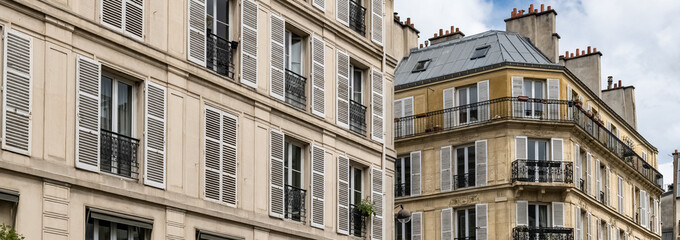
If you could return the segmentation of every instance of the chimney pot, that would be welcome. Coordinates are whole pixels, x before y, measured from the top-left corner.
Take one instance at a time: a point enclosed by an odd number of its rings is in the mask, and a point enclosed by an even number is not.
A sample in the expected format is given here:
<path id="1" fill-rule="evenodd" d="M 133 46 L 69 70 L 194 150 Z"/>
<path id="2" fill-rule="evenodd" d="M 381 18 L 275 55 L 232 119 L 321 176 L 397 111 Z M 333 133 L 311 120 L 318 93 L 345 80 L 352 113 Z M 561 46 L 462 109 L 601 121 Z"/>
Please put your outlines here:
<path id="1" fill-rule="evenodd" d="M 595 48 L 594 47 L 593 52 L 597 52 L 597 48 Z"/>
<path id="2" fill-rule="evenodd" d="M 534 5 L 532 4 L 530 4 L 529 11 L 529 13 L 533 13 L 534 11 Z"/>
<path id="3" fill-rule="evenodd" d="M 590 54 L 591 52 L 591 46 L 588 46 L 587 49 L 587 53 Z"/>
<path id="4" fill-rule="evenodd" d="M 420 48 L 423 48 L 423 44 L 420 44 Z"/>
<path id="5" fill-rule="evenodd" d="M 617 87 L 617 84 L 614 84 L 614 89 L 618 88 Z"/>
<path id="6" fill-rule="evenodd" d="M 569 57 L 573 58 L 574 57 L 574 53 L 571 53 L 571 56 Z"/>
<path id="7" fill-rule="evenodd" d="M 427 39 L 425 42 L 424 40 L 425 46 L 426 47 L 430 46 L 429 45 L 429 41 Z"/>
<path id="8" fill-rule="evenodd" d="M 541 12 L 545 11 L 544 10 L 544 4 L 541 4 Z"/>
<path id="9" fill-rule="evenodd" d="M 447 35 L 449 35 L 450 31 L 449 33 L 449 30 L 446 30 L 445 33 Z"/>
<path id="10" fill-rule="evenodd" d="M 607 89 L 611 89 L 612 88 L 613 78 L 612 76 L 608 76 L 608 84 Z"/>
<path id="11" fill-rule="evenodd" d="M 410 25 L 411 23 L 411 19 L 412 18 L 408 17 L 406 23 L 406 25 Z"/>
<path id="12" fill-rule="evenodd" d="M 437 33 L 435 33 L 434 35 L 435 39 L 437 37 Z"/>
<path id="13" fill-rule="evenodd" d="M 678 151 L 679 150 L 675 149 L 675 153 L 678 153 Z"/>
<path id="14" fill-rule="evenodd" d="M 569 58 L 570 54 L 569 56 L 569 51 L 566 51 L 566 55 L 565 53 L 566 58 Z"/>
<path id="15" fill-rule="evenodd" d="M 409 25 L 413 28 L 415 28 L 413 23 L 412 23 Z"/>
<path id="16" fill-rule="evenodd" d="M 576 56 L 580 56 L 580 51 L 578 47 L 576 50 Z"/>
<path id="17" fill-rule="evenodd" d="M 440 36 L 443 35 L 443 29 L 439 29 L 439 34 Z"/>
<path id="18" fill-rule="evenodd" d="M 585 55 L 586 51 L 584 50 L 582 50 L 582 55 Z"/>
<path id="19" fill-rule="evenodd" d="M 620 80 L 618 80 L 618 83 L 619 87 L 622 87 L 622 81 Z"/>
<path id="20" fill-rule="evenodd" d="M 456 27 L 455 32 L 460 32 L 458 27 L 457 29 Z"/>
<path id="21" fill-rule="evenodd" d="M 548 6 L 547 9 L 549 12 L 551 10 L 551 6 Z"/>

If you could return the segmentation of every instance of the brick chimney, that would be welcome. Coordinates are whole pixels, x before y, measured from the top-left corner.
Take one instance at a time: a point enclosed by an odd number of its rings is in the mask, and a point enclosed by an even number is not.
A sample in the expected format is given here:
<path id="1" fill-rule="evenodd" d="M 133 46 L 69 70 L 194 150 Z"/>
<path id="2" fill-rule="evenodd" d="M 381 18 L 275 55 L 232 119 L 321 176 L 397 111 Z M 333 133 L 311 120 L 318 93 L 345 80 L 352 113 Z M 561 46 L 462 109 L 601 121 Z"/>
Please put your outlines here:
<path id="1" fill-rule="evenodd" d="M 560 37 L 556 32 L 556 11 L 549 6 L 546 8 L 542 3 L 540 9 L 534 8 L 533 3 L 529 7 L 528 12 L 525 13 L 524 10 L 517 11 L 516 7 L 511 13 L 511 18 L 505 19 L 506 25 L 506 31 L 519 33 L 521 35 L 529 38 L 532 43 L 542 52 L 547 56 L 549 60 L 555 63 L 559 63 L 559 41 Z"/>
<path id="2" fill-rule="evenodd" d="M 460 28 L 454 28 L 454 26 L 450 26 L 450 30 L 446 30 L 446 32 L 442 29 L 439 30 L 439 34 L 434 33 L 434 37 L 430 38 L 429 40 L 431 44 L 432 45 L 436 45 L 436 44 L 452 40 L 461 38 L 465 36 L 465 34 L 458 29 Z"/>

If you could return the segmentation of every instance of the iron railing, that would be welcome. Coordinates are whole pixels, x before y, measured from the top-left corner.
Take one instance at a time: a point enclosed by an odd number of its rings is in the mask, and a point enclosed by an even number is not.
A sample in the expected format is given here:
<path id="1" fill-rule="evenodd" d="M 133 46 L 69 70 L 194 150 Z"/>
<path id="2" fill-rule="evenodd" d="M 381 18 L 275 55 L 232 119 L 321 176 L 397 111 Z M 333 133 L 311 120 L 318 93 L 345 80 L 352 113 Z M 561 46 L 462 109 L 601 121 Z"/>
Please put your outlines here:
<path id="1" fill-rule="evenodd" d="M 365 236 L 366 228 L 366 217 L 362 215 L 358 208 L 358 206 L 351 204 L 350 205 L 350 235 L 358 237 L 363 237 Z"/>
<path id="2" fill-rule="evenodd" d="M 512 235 L 514 240 L 574 240 L 574 232 L 573 228 L 549 227 L 535 227 L 520 226 L 513 228 Z"/>
<path id="3" fill-rule="evenodd" d="M 129 178 L 136 179 L 138 178 L 138 165 L 137 156 L 139 143 L 138 139 L 133 138 L 115 133 L 107 130 L 101 129 L 101 133 L 100 142 L 101 140 L 100 157 L 101 162 L 100 169 L 101 171 Z"/>
<path id="4" fill-rule="evenodd" d="M 601 204 L 605 204 L 605 193 L 602 191 L 600 191 L 599 194 L 599 199 L 598 199 Z"/>
<path id="5" fill-rule="evenodd" d="M 350 100 L 350 130 L 360 135 L 365 136 L 366 134 L 366 106 L 364 106 L 358 102 Z"/>
<path id="6" fill-rule="evenodd" d="M 209 31 L 207 32 L 206 51 L 206 68 L 213 70 L 219 74 L 233 79 L 234 72 L 233 53 L 236 46 L 236 42 L 232 42 L 213 34 Z"/>
<path id="7" fill-rule="evenodd" d="M 357 32 L 358 33 L 363 36 L 365 36 L 365 32 L 366 28 L 365 21 L 366 9 L 356 2 L 356 0 L 350 0 L 350 9 L 349 24 L 350 28 Z"/>
<path id="8" fill-rule="evenodd" d="M 306 104 L 306 94 L 305 90 L 306 82 L 306 78 L 290 70 L 286 69 L 286 77 L 285 88 L 286 94 L 285 101 L 298 109 L 305 110 Z"/>
<path id="9" fill-rule="evenodd" d="M 578 189 L 585 193 L 585 183 L 584 179 L 580 178 L 579 182 Z"/>
<path id="10" fill-rule="evenodd" d="M 454 188 L 456 189 L 475 186 L 475 173 L 468 173 L 466 174 L 458 175 L 454 175 Z"/>
<path id="11" fill-rule="evenodd" d="M 476 236 L 469 236 L 467 237 L 455 237 L 454 240 L 476 240 Z"/>
<path id="12" fill-rule="evenodd" d="M 306 213 L 305 208 L 306 190 L 291 186 L 292 185 L 285 185 L 285 218 L 290 219 L 295 221 L 304 222 Z"/>
<path id="13" fill-rule="evenodd" d="M 513 162 L 512 165 L 512 182 L 531 182 L 552 183 L 556 182 L 563 183 L 573 183 L 573 162 L 557 161 L 529 160 L 520 159 Z"/>
<path id="14" fill-rule="evenodd" d="M 395 197 L 399 197 L 410 196 L 410 184 L 408 183 L 397 183 L 394 188 L 395 196 Z"/>

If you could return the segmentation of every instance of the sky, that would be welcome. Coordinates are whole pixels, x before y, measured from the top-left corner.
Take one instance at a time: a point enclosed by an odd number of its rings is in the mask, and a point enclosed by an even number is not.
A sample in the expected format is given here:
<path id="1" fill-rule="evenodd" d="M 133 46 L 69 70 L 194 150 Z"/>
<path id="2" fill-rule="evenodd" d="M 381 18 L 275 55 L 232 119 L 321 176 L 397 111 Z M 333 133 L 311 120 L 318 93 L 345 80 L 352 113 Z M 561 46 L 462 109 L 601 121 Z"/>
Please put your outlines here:
<path id="1" fill-rule="evenodd" d="M 561 38 L 559 44 L 561 56 L 567 51 L 574 52 L 576 48 L 585 49 L 588 45 L 597 48 L 602 54 L 602 86 L 606 87 L 607 76 L 613 76 L 615 81 L 622 80 L 624 86 L 634 85 L 636 102 L 638 130 L 648 141 L 658 148 L 659 170 L 664 176 L 664 184 L 672 184 L 672 152 L 676 149 L 680 149 L 680 13 L 680 0 L 652 0 L 648 1 L 628 0 L 548 0 L 541 2 L 521 0 L 496 1 L 488 0 L 395 0 L 395 10 L 404 22 L 407 16 L 420 32 L 420 42 L 432 37 L 440 28 L 449 29 L 452 24 L 468 36 L 488 30 L 505 30 L 504 19 L 509 18 L 513 8 L 528 10 L 530 4 L 534 4 L 535 8 L 540 8 L 540 4 L 550 5 L 557 13 L 557 32 Z"/>

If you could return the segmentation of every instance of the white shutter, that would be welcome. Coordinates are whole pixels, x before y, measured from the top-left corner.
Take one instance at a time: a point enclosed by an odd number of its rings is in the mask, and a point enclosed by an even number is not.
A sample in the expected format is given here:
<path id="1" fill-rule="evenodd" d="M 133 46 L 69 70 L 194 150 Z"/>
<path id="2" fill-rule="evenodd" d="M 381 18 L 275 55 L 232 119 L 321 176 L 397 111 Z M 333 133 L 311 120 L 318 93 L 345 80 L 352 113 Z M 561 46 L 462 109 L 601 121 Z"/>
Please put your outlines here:
<path id="1" fill-rule="evenodd" d="M 372 90 L 372 101 L 371 105 L 372 119 L 372 126 L 371 124 L 372 132 L 372 139 L 379 142 L 384 142 L 384 96 L 384 91 L 383 74 L 379 71 L 375 69 L 372 69 L 372 82 L 371 86 Z"/>
<path id="2" fill-rule="evenodd" d="M 596 172 L 596 191 L 595 196 L 596 194 L 596 199 L 600 200 L 604 200 L 601 198 L 600 192 L 602 192 L 602 173 L 600 169 L 600 160 L 596 158 L 594 171 Z"/>
<path id="3" fill-rule="evenodd" d="M 457 116 L 457 112 L 452 109 L 455 105 L 455 88 L 449 88 L 443 90 L 443 107 L 444 113 L 443 111 L 444 117 L 443 115 L 444 124 L 443 122 L 444 129 L 449 129 L 457 125 L 457 124 L 455 120 Z"/>
<path id="4" fill-rule="evenodd" d="M 222 113 L 222 152 L 223 150 L 222 163 L 223 180 L 222 187 L 222 202 L 235 207 L 237 203 L 238 182 L 237 181 L 237 168 L 238 164 L 237 160 L 238 124 L 238 120 L 236 116 L 223 112 Z"/>
<path id="5" fill-rule="evenodd" d="M 511 91 L 513 99 L 523 95 L 524 95 L 523 90 L 523 77 L 519 76 L 512 76 L 511 79 L 512 89 Z M 524 114 L 523 109 L 524 111 L 525 104 L 520 102 L 513 102 L 513 116 L 516 117 L 522 117 Z"/>
<path id="6" fill-rule="evenodd" d="M 76 104 L 76 167 L 87 170 L 94 171 L 99 171 L 100 155 L 100 88 L 101 66 L 99 62 L 83 56 L 78 56 L 76 69 L 77 73 L 76 89 L 77 87 Z"/>
<path id="7" fill-rule="evenodd" d="M 249 0 L 242 0 L 241 13 L 241 83 L 254 88 L 257 88 L 257 76 L 258 69 L 257 65 L 258 53 L 258 11 L 259 3 Z"/>
<path id="8" fill-rule="evenodd" d="M 585 184 L 587 189 L 586 191 L 587 193 L 592 195 L 593 194 L 592 187 L 593 183 L 592 178 L 592 168 L 591 159 L 592 157 L 590 153 L 588 152 L 587 151 L 586 158 L 586 171 L 587 179 Z"/>
<path id="9" fill-rule="evenodd" d="M 589 211 L 587 214 L 586 226 L 588 230 L 587 231 L 587 238 L 588 240 L 592 240 L 593 239 L 592 237 L 593 233 L 595 230 L 591 221 L 592 215 Z"/>
<path id="10" fill-rule="evenodd" d="M 205 163 L 204 161 L 205 173 L 204 179 L 205 183 L 205 195 L 206 199 L 220 202 L 236 207 L 237 199 L 237 134 L 238 122 L 236 117 L 232 115 L 208 106 L 206 106 L 205 113 Z"/>
<path id="11" fill-rule="evenodd" d="M 4 44 L 5 49 L 3 73 L 4 80 L 3 93 L 3 115 L 2 148 L 8 150 L 23 154 L 29 155 L 31 148 L 31 131 L 32 93 L 32 71 L 33 67 L 32 60 L 32 37 L 13 30 L 6 31 Z"/>
<path id="12" fill-rule="evenodd" d="M 552 100 L 560 100 L 560 80 L 558 79 L 547 79 L 547 99 Z M 560 108 L 561 104 L 551 103 L 553 104 L 548 104 L 548 115 L 549 119 L 558 120 L 560 119 Z"/>
<path id="13" fill-rule="evenodd" d="M 371 10 L 372 14 L 371 17 L 372 41 L 380 45 L 383 45 L 383 10 L 384 0 L 371 0 Z"/>
<path id="14" fill-rule="evenodd" d="M 312 70 L 311 74 L 312 78 L 312 112 L 316 115 L 321 117 L 325 117 L 325 44 L 323 40 L 317 36 L 313 36 L 311 41 L 312 57 Z"/>
<path id="15" fill-rule="evenodd" d="M 166 125 L 166 87 L 147 81 L 146 88 L 146 104 L 145 108 L 146 112 L 145 131 L 145 184 L 159 188 L 165 188 L 165 174 L 166 166 L 165 161 Z"/>
<path id="16" fill-rule="evenodd" d="M 441 192 L 448 192 L 452 190 L 452 178 L 451 174 L 452 168 L 451 169 L 452 163 L 452 146 L 445 146 L 440 149 L 440 188 Z"/>
<path id="17" fill-rule="evenodd" d="M 102 24 L 109 27 L 121 30 L 123 29 L 124 22 L 123 17 L 124 9 L 123 0 L 102 0 L 100 10 L 100 16 Z"/>
<path id="18" fill-rule="evenodd" d="M 188 14 L 189 20 L 188 24 L 187 47 L 188 60 L 201 65 L 206 66 L 206 47 L 207 39 L 205 31 L 206 31 L 206 6 L 204 0 L 188 0 Z"/>
<path id="19" fill-rule="evenodd" d="M 440 214 L 441 220 L 441 239 L 444 240 L 452 240 L 453 238 L 453 212 L 452 208 L 445 208 L 447 209 L 442 209 Z"/>
<path id="20" fill-rule="evenodd" d="M 647 191 L 641 190 L 640 191 L 640 210 L 639 215 L 640 225 L 645 228 L 647 228 L 647 221 L 646 217 L 647 215 L 646 200 L 644 199 L 647 199 L 646 192 Z"/>
<path id="21" fill-rule="evenodd" d="M 351 0 L 336 0 L 336 18 L 339 22 L 348 27 L 349 27 L 350 3 Z"/>
<path id="22" fill-rule="evenodd" d="M 564 161 L 563 143 L 563 139 L 559 138 L 552 138 L 551 140 L 551 144 L 552 160 L 555 161 Z"/>
<path id="23" fill-rule="evenodd" d="M 375 214 L 372 216 L 371 229 L 372 231 L 371 238 L 379 240 L 383 239 L 383 230 L 384 226 L 383 215 L 383 208 L 384 204 L 383 197 L 383 171 L 380 169 L 372 167 L 371 170 L 371 198 L 373 202 Z"/>
<path id="24" fill-rule="evenodd" d="M 316 145 L 312 145 L 311 156 L 312 164 L 311 178 L 312 176 L 311 187 L 311 226 L 314 227 L 324 229 L 325 221 L 324 204 L 325 206 L 325 149 Z"/>
<path id="25" fill-rule="evenodd" d="M 476 219 L 476 239 L 481 240 L 487 240 L 488 238 L 488 204 L 483 203 L 485 204 L 477 204 L 475 205 Z"/>
<path id="26" fill-rule="evenodd" d="M 517 201 L 516 204 L 516 225 L 519 226 L 527 226 L 528 224 L 528 202 L 526 201 Z"/>
<path id="27" fill-rule="evenodd" d="M 619 176 L 618 177 L 617 186 L 617 190 L 618 212 L 623 215 L 624 214 L 624 210 L 623 208 L 624 204 L 623 193 L 623 178 Z"/>
<path id="28" fill-rule="evenodd" d="M 421 240 L 423 239 L 422 222 L 422 212 L 413 212 L 411 218 L 411 240 Z"/>
<path id="29" fill-rule="evenodd" d="M 528 157 L 528 144 L 527 137 L 525 136 L 516 136 L 515 139 L 515 160 L 529 160 Z M 529 178 L 528 173 L 528 171 L 518 171 L 518 175 L 517 177 L 521 179 L 527 179 Z M 517 162 L 520 163 L 522 162 Z"/>
<path id="30" fill-rule="evenodd" d="M 552 219 L 553 227 L 565 227 L 565 218 L 564 203 L 562 202 L 552 202 Z"/>
<path id="31" fill-rule="evenodd" d="M 412 196 L 416 196 L 421 194 L 421 151 L 410 152 L 410 158 L 411 164 L 410 162 L 411 170 L 411 191 L 410 195 Z"/>
<path id="32" fill-rule="evenodd" d="M 285 101 L 285 50 L 284 46 L 285 40 L 285 21 L 282 17 L 272 14 L 270 18 L 270 84 L 270 95 L 282 101 Z"/>
<path id="33" fill-rule="evenodd" d="M 581 211 L 579 206 L 575 206 L 574 211 L 574 218 L 575 240 L 581 240 L 582 238 L 582 225 L 581 220 L 582 222 L 581 215 Z"/>
<path id="34" fill-rule="evenodd" d="M 404 99 L 403 100 L 403 113 L 402 117 L 414 116 L 414 99 L 413 97 L 409 97 Z M 415 125 L 414 123 L 415 119 L 413 119 L 409 121 L 404 122 L 406 123 L 402 125 L 402 130 L 405 135 L 410 135 L 415 133 L 415 128 L 414 130 Z"/>
<path id="35" fill-rule="evenodd" d="M 654 211 L 653 219 L 654 223 L 654 229 L 657 234 L 660 234 L 661 232 L 660 219 L 661 213 L 660 215 L 659 201 L 658 199 L 654 199 L 653 211 Z"/>
<path id="36" fill-rule="evenodd" d="M 398 138 L 405 135 L 405 132 L 403 128 L 404 128 L 405 124 L 399 121 L 403 114 L 403 111 L 404 99 L 394 100 L 393 110 L 394 126 L 394 138 Z"/>
<path id="37" fill-rule="evenodd" d="M 486 186 L 488 181 L 487 172 L 488 153 L 487 149 L 487 145 L 488 141 L 486 140 L 479 140 L 475 142 L 475 150 L 476 154 L 475 155 L 476 159 L 475 163 L 476 163 L 475 169 L 476 173 L 475 181 L 477 182 L 475 184 L 477 187 L 482 186 Z"/>
<path id="38" fill-rule="evenodd" d="M 477 83 L 478 98 L 478 102 L 483 103 L 481 102 L 485 102 L 489 100 L 489 80 L 485 80 Z M 485 121 L 490 119 L 490 107 L 489 109 L 490 104 L 488 103 L 484 103 L 478 106 L 479 118 L 480 121 Z"/>
<path id="39" fill-rule="evenodd" d="M 350 117 L 349 110 L 350 91 L 349 86 L 350 66 L 349 61 L 349 55 L 344 52 L 340 50 L 337 50 L 337 93 L 337 108 L 336 106 L 337 125 L 344 128 L 349 129 L 349 121 Z"/>
<path id="40" fill-rule="evenodd" d="M 569 84 L 567 84 L 567 88 L 566 97 L 569 102 L 573 101 L 572 88 Z M 573 112 L 576 107 L 572 105 L 574 107 L 571 107 L 567 109 L 568 119 L 569 120 L 573 119 Z"/>
<path id="41" fill-rule="evenodd" d="M 574 149 L 573 162 L 575 171 L 574 172 L 575 176 L 574 177 L 574 183 L 578 189 L 579 187 L 580 189 L 580 181 L 582 177 L 582 161 L 580 153 L 580 145 L 574 143 Z"/>
<path id="42" fill-rule="evenodd" d="M 600 240 L 604 240 L 604 229 L 602 227 L 601 223 L 601 219 L 596 219 L 595 223 L 596 229 L 597 227 L 597 232 L 595 232 L 595 239 Z"/>
<path id="43" fill-rule="evenodd" d="M 607 164 L 606 168 L 604 180 L 605 192 L 605 202 L 607 206 L 611 206 L 610 195 L 610 183 L 609 179 L 610 173 L 610 168 Z"/>
<path id="44" fill-rule="evenodd" d="M 325 11 L 325 0 L 312 0 L 312 5 L 322 11 Z"/>
<path id="45" fill-rule="evenodd" d="M 125 13 L 124 17 L 125 21 L 125 25 L 124 29 L 125 33 L 132 35 L 134 38 L 141 39 L 143 38 L 144 28 L 144 0 L 125 0 Z"/>
<path id="46" fill-rule="evenodd" d="M 338 220 L 338 233 L 348 235 L 350 226 L 349 225 L 349 207 L 350 203 L 349 170 L 349 158 L 345 156 L 340 155 L 338 158 Z"/>
<path id="47" fill-rule="evenodd" d="M 272 129 L 270 132 L 270 187 L 269 195 L 270 199 L 270 216 L 281 218 L 284 218 L 284 206 L 285 202 L 284 198 L 285 194 L 284 179 L 284 164 L 285 142 L 285 135 L 283 132 Z"/>

